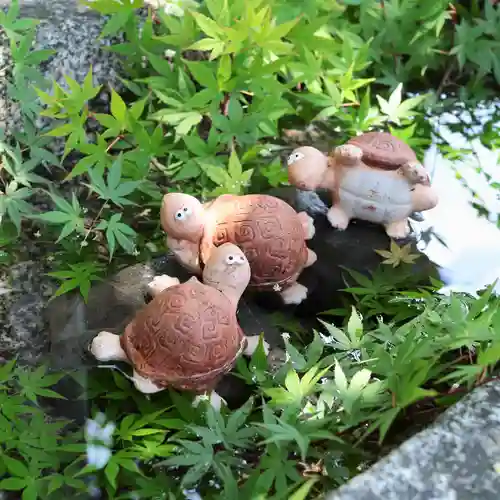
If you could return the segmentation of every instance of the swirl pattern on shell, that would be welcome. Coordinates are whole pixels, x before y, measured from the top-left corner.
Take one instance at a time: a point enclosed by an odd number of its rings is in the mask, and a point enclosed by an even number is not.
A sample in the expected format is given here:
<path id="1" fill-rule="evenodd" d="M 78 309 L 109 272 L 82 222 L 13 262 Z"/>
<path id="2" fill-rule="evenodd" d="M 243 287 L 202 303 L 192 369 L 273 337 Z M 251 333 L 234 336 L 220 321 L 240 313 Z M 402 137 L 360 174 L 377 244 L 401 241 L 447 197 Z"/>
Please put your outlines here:
<path id="1" fill-rule="evenodd" d="M 307 251 L 303 227 L 296 212 L 289 204 L 278 198 L 266 195 L 246 195 L 242 196 L 222 195 L 210 204 L 209 210 L 216 214 L 216 225 L 213 236 L 207 234 L 201 244 L 202 261 L 206 262 L 212 248 L 228 242 L 238 245 L 246 255 L 251 267 L 251 275 L 250 288 L 271 289 L 276 283 L 285 284 L 294 279 L 303 268 L 307 259 Z"/>
<path id="2" fill-rule="evenodd" d="M 363 162 L 375 168 L 380 168 L 388 170 L 395 170 L 408 161 L 417 161 L 416 153 L 404 142 L 392 135 L 386 132 L 369 132 L 352 138 L 347 142 L 358 147 L 363 151 Z"/>
<path id="3" fill-rule="evenodd" d="M 246 341 L 237 321 L 235 313 L 230 310 L 227 298 L 219 291 L 207 286 L 192 278 L 188 282 L 166 289 L 141 310 L 127 327 L 121 338 L 121 343 L 136 371 L 142 376 L 150 379 L 161 386 L 169 386 L 178 389 L 200 392 L 213 388 L 220 378 L 232 368 Z"/>

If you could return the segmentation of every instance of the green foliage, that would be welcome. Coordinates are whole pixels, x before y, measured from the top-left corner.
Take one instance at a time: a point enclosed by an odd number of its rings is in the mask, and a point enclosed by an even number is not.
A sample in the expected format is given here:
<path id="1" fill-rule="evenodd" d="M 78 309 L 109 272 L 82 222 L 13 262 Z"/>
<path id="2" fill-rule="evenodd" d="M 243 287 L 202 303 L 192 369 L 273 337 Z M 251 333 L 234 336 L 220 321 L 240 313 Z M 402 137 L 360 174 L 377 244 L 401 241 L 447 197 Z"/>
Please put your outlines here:
<path id="1" fill-rule="evenodd" d="M 0 369 L 0 489 L 23 492 L 23 498 L 58 499 L 57 493 L 85 495 L 90 484 L 106 492 L 108 498 L 154 498 L 162 491 L 168 491 L 172 499 L 182 498 L 181 489 L 195 489 L 206 499 L 317 498 L 347 481 L 397 440 L 398 433 L 407 433 L 408 417 L 425 404 L 427 417 L 433 419 L 443 408 L 497 374 L 500 357 L 500 298 L 492 294 L 493 286 L 483 291 L 477 300 L 463 293 L 447 296 L 419 294 L 420 306 L 407 321 L 397 323 L 390 319 L 365 322 L 366 307 L 352 308 L 343 326 L 324 322 L 311 341 L 301 344 L 284 335 L 287 359 L 277 370 L 270 367 L 260 346 L 249 362 L 240 359 L 235 373 L 251 386 L 253 395 L 239 408 L 216 411 L 205 401 L 193 407 L 191 395 L 168 391 L 146 398 L 138 393 L 130 381 L 117 371 L 102 369 L 88 377 L 78 373 L 62 375 L 48 372 L 43 366 L 33 370 L 20 369 L 12 361 Z M 38 402 L 62 397 L 51 387 L 64 377 L 82 384 L 81 398 L 91 401 L 91 415 L 83 432 L 65 421 L 50 419 Z"/>
<path id="2" fill-rule="evenodd" d="M 39 232 L 54 263 L 48 274 L 60 283 L 55 296 L 76 291 L 87 301 L 91 287 L 110 270 L 165 248 L 157 214 L 163 192 L 181 190 L 205 199 L 224 193 L 261 192 L 287 183 L 281 159 L 294 146 L 293 131 L 307 129 L 325 137 L 332 148 L 356 133 L 384 128 L 408 143 L 421 156 L 435 134 L 426 116 L 455 106 L 458 99 L 471 103 L 492 94 L 499 82 L 499 7 L 487 2 L 481 10 L 475 2 L 469 10 L 444 0 L 327 1 L 267 0 L 211 0 L 175 3 L 182 16 L 150 11 L 143 23 L 136 14 L 143 1 L 96 0 L 83 3 L 107 17 L 101 37 L 122 34 L 123 38 L 108 48 L 122 58 L 120 85 L 97 85 L 91 68 L 83 81 L 44 82 L 37 67 L 52 54 L 31 49 L 37 21 L 18 18 L 18 1 L 0 16 L 0 26 L 10 41 L 13 60 L 8 96 L 20 106 L 23 119 L 19 130 L 6 130 L 0 140 L 0 263 L 10 263 L 25 231 Z M 196 488 L 204 498 L 235 500 L 318 498 L 348 480 L 405 434 L 417 430 L 406 422 L 425 404 L 430 419 L 475 386 L 496 375 L 500 354 L 498 335 L 500 329 L 499 300 L 489 287 L 477 300 L 464 294 L 438 295 L 439 282 L 420 287 L 410 265 L 415 259 L 407 247 L 377 249 L 385 261 L 370 277 L 345 269 L 344 308 L 325 312 L 316 331 L 284 335 L 286 362 L 272 369 L 261 346 L 248 361 L 239 358 L 235 373 L 252 395 L 242 407 L 217 413 L 205 402 L 194 408 L 189 395 L 168 391 L 144 398 L 117 370 L 94 370 L 88 379 L 74 373 L 92 415 L 83 432 L 72 423 L 50 418 L 45 406 L 61 397 L 53 386 L 61 377 L 41 367 L 30 371 L 9 363 L 0 368 L 0 490 L 13 491 L 24 500 L 87 497 L 91 488 L 100 488 L 107 498 L 184 498 L 183 488 Z M 481 138 L 488 147 L 498 147 L 498 127 L 484 128 Z M 93 101 L 102 91 L 109 95 L 109 109 L 96 108 Z M 456 160 L 469 151 L 452 152 L 439 136 L 441 150 Z M 34 124 L 39 115 L 49 120 L 42 132 Z M 277 323 L 292 332 L 292 322 L 277 318 Z"/>
<path id="3" fill-rule="evenodd" d="M 101 37 L 123 33 L 124 39 L 109 48 L 120 56 L 124 67 L 119 89 L 95 84 L 92 67 L 82 83 L 65 76 L 64 84 L 44 82 L 36 68 L 51 53 L 31 50 L 36 21 L 19 18 L 17 1 L 0 20 L 11 42 L 14 62 L 11 97 L 22 105 L 24 130 L 3 141 L 1 151 L 3 190 L 0 206 L 2 220 L 11 220 L 20 232 L 23 225 L 40 225 L 45 239 L 60 244 L 59 255 L 62 261 L 98 262 L 119 265 L 132 257 L 145 258 L 163 245 L 157 214 L 163 191 L 182 190 L 205 198 L 224 193 L 243 193 L 283 185 L 287 181 L 281 158 L 293 145 L 282 144 L 288 129 L 310 123 L 327 132 L 332 148 L 353 134 L 384 127 L 410 144 L 420 154 L 431 141 L 431 129 L 423 115 L 439 102 L 433 86 L 440 92 L 448 88 L 448 80 L 434 84 L 439 73 L 468 82 L 465 90 L 483 94 L 497 74 L 498 7 L 489 4 L 482 10 L 463 11 L 444 1 L 405 1 L 331 3 L 315 0 L 306 8 L 291 0 L 260 0 L 249 5 L 242 1 L 211 0 L 200 4 L 193 2 L 178 3 L 176 16 L 150 9 L 144 23 L 135 12 L 144 3 L 140 0 L 132 2 L 83 2 L 108 18 Z M 93 101 L 102 91 L 110 94 L 109 112 L 93 110 Z M 55 205 L 54 210 L 41 214 L 31 203 L 41 197 Z M 46 147 L 55 137 L 64 142 L 64 153 L 58 158 Z M 39 114 L 50 121 L 43 134 L 35 133 L 34 120 Z M 404 89 L 429 91 L 405 97 Z M 62 169 L 64 182 L 49 183 L 59 176 L 55 169 Z M 476 61 L 479 53 L 489 55 Z M 77 237 L 79 244 L 69 243 Z"/>
<path id="4" fill-rule="evenodd" d="M 83 262 L 76 264 L 69 264 L 69 269 L 56 271 L 48 273 L 51 276 L 64 281 L 54 294 L 54 298 L 75 289 L 79 289 L 82 296 L 87 301 L 91 286 L 93 281 L 100 281 L 101 277 L 97 273 L 102 272 L 102 267 L 98 263 L 90 262 Z"/>
<path id="5" fill-rule="evenodd" d="M 17 368 L 14 362 L 9 362 L 0 368 L 0 398 L 2 402 L 0 412 L 0 490 L 5 491 L 16 491 L 22 494 L 22 499 L 55 498 L 52 494 L 56 489 L 71 488 L 85 489 L 85 483 L 80 479 L 73 478 L 79 455 L 70 450 L 72 441 L 78 437 L 68 429 L 69 422 L 59 419 L 50 419 L 38 403 L 39 398 L 61 398 L 59 394 L 49 388 L 62 377 L 58 374 L 49 374 L 43 366 L 33 371 Z"/>

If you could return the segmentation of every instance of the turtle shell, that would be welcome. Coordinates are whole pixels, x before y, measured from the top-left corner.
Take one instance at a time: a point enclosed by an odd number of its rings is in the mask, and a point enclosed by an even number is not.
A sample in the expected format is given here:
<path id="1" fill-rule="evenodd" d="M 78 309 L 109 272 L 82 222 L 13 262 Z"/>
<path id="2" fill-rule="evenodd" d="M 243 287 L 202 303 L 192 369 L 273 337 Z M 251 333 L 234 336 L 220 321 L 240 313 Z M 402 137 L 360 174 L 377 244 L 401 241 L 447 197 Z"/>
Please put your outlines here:
<path id="1" fill-rule="evenodd" d="M 169 288 L 159 294 L 136 315 L 121 337 L 121 345 L 137 373 L 151 380 L 160 386 L 201 393 L 212 389 L 223 375 L 231 370 L 237 358 L 245 347 L 246 339 L 237 322 L 235 311 L 231 310 L 228 299 L 219 291 L 201 283 L 194 277 L 186 282 Z"/>
<path id="2" fill-rule="evenodd" d="M 347 143 L 359 147 L 363 152 L 363 162 L 371 167 L 389 170 L 395 170 L 405 163 L 411 161 L 418 161 L 415 152 L 404 142 L 392 135 L 386 132 L 369 132 L 350 139 Z"/>
<path id="3" fill-rule="evenodd" d="M 214 227 L 206 231 L 201 243 L 201 259 L 205 264 L 213 247 L 228 242 L 236 244 L 244 253 L 250 264 L 251 270 L 250 288 L 262 290 L 270 290 L 278 286 L 282 287 L 295 280 L 307 261 L 307 250 L 303 226 L 296 211 L 285 201 L 269 195 L 246 195 L 240 196 L 222 195 L 206 206 L 209 212 L 214 215 Z"/>

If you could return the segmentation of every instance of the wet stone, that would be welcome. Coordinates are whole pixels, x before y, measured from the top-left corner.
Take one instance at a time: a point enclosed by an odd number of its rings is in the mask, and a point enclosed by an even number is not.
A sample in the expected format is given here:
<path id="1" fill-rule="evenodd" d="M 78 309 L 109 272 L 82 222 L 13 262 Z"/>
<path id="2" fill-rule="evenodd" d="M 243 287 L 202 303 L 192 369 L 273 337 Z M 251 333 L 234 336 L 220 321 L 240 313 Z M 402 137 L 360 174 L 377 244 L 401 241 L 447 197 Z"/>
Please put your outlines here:
<path id="1" fill-rule="evenodd" d="M 326 500 L 488 500 L 498 500 L 500 490 L 500 384 L 495 381 L 476 389 L 440 416 L 432 426 L 414 436 L 375 465 L 326 497 Z"/>

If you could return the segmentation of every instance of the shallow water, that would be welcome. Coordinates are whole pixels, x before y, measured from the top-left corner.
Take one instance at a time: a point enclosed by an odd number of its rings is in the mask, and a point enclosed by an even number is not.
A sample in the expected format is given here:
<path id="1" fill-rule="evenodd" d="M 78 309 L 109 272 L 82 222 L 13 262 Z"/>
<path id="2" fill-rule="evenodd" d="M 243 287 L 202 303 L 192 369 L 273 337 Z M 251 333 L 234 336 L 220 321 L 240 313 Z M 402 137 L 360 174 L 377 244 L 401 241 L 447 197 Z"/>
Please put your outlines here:
<path id="1" fill-rule="evenodd" d="M 433 238 L 424 250 L 426 254 L 441 267 L 441 278 L 446 284 L 444 291 L 454 290 L 472 293 L 500 278 L 500 231 L 497 225 L 497 218 L 500 213 L 500 202 L 499 191 L 491 187 L 485 179 L 483 174 L 477 172 L 478 167 L 491 176 L 491 182 L 500 182 L 499 153 L 485 148 L 478 139 L 470 141 L 462 134 L 450 130 L 447 124 L 457 122 L 456 117 L 448 114 L 440 117 L 435 126 L 454 148 L 472 148 L 475 153 L 453 163 L 443 157 L 435 144 L 428 150 L 425 159 L 425 165 L 432 174 L 434 187 L 439 191 L 440 201 L 437 207 L 425 213 L 425 221 L 422 225 L 423 230 L 431 226 L 447 246 Z M 478 211 L 472 206 L 473 196 L 456 177 L 456 170 L 480 196 L 483 204 L 490 214 L 489 220 L 479 215 Z M 487 113 L 482 112 L 475 116 L 485 124 L 490 118 Z M 500 291 L 500 283 L 496 289 Z"/>

